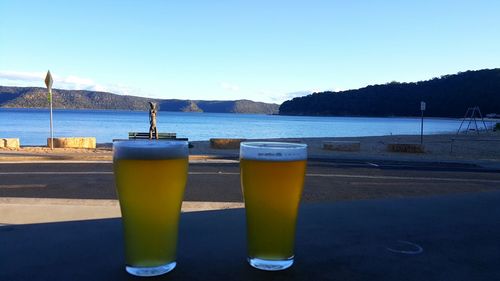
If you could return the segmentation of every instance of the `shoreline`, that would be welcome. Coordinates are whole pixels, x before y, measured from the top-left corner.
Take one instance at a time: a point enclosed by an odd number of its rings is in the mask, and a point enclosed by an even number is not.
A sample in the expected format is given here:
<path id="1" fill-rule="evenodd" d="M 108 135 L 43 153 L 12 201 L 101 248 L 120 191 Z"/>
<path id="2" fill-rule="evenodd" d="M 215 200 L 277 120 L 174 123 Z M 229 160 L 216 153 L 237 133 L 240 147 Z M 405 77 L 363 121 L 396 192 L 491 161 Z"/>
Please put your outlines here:
<path id="1" fill-rule="evenodd" d="M 280 116 L 303 117 L 328 117 L 351 118 L 415 118 L 419 119 L 422 117 L 419 115 L 395 116 L 396 115 L 380 116 L 374 116 L 352 115 L 302 115 L 294 114 L 296 115 L 280 114 L 258 113 L 234 112 L 208 112 L 186 111 L 166 111 L 160 110 L 160 112 L 175 113 L 194 113 L 201 114 L 199 113 L 231 114 L 250 114 L 261 115 Z M 117 109 L 98 108 L 54 108 L 53 111 L 73 111 L 71 110 L 80 111 L 113 111 L 122 112 L 126 111 L 135 112 L 150 112 L 147 110 Z M 41 110 L 48 111 L 50 107 L 0 107 L 0 110 Z M 425 119 L 447 119 L 460 120 L 465 118 L 462 116 L 424 116 Z M 500 117 L 496 118 L 491 118 L 484 116 L 484 121 L 493 122 L 500 122 Z M 220 100 L 223 101 L 233 101 L 231 100 Z M 212 101 L 219 101 L 217 100 L 209 100 Z"/>

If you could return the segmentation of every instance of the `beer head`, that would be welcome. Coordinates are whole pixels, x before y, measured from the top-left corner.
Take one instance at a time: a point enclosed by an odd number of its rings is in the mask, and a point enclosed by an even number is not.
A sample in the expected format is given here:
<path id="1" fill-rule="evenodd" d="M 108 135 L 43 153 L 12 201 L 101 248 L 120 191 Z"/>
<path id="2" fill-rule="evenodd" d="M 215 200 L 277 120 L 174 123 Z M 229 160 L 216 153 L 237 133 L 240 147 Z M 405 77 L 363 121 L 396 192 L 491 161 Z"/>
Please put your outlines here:
<path id="1" fill-rule="evenodd" d="M 292 143 L 278 142 L 242 142 L 240 146 L 240 159 L 254 160 L 273 161 L 290 161 L 307 160 L 307 145 L 305 144 Z"/>
<path id="2" fill-rule="evenodd" d="M 170 159 L 187 158 L 189 154 L 188 145 L 188 141 L 175 141 L 141 140 L 125 140 L 123 141 L 115 141 L 113 144 L 113 159 L 116 160 L 123 159 L 146 160 L 155 160 Z"/>

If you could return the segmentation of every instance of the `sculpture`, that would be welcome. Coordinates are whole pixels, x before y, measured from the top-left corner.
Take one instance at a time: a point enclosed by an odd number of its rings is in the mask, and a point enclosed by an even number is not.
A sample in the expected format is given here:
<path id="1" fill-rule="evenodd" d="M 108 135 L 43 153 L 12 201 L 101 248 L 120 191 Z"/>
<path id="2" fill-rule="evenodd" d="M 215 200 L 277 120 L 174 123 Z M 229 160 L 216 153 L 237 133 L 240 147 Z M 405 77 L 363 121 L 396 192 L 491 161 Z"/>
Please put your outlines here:
<path id="1" fill-rule="evenodd" d="M 158 139 L 158 133 L 156 125 L 156 120 L 157 112 L 158 106 L 157 108 L 157 103 L 153 102 L 149 102 L 150 107 L 149 116 L 150 125 L 149 134 L 149 139 L 153 139 L 153 134 L 155 139 Z"/>

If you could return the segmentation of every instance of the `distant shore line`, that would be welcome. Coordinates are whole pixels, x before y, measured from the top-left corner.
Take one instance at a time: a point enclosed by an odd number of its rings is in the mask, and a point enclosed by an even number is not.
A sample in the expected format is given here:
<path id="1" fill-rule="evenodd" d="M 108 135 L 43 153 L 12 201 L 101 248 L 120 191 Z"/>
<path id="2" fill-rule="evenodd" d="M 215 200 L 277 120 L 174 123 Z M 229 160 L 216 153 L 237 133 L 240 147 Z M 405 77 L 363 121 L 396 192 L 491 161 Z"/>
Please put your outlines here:
<path id="1" fill-rule="evenodd" d="M 422 117 L 419 115 L 415 115 L 397 116 L 393 115 L 383 116 L 357 115 L 307 115 L 295 114 L 297 115 L 273 113 L 275 114 L 257 113 L 226 112 L 206 112 L 184 111 L 167 111 L 160 108 L 160 112 L 173 113 L 203 114 L 224 114 L 261 115 L 280 116 L 284 116 L 311 117 L 327 117 L 350 118 L 407 118 L 411 119 L 418 118 Z M 140 112 L 147 113 L 147 110 L 123 109 L 103 109 L 81 108 L 54 108 L 53 111 L 78 111 L 82 112 L 86 111 L 109 112 Z M 0 110 L 22 110 L 49 111 L 49 107 L 0 107 Z M 448 117 L 438 116 L 437 117 L 431 116 L 424 116 L 424 120 L 428 118 L 437 120 L 442 119 L 449 119 L 458 120 L 465 119 L 462 117 L 456 117 L 452 116 Z M 500 122 L 500 115 L 497 117 L 483 117 L 483 121 L 494 122 Z"/>

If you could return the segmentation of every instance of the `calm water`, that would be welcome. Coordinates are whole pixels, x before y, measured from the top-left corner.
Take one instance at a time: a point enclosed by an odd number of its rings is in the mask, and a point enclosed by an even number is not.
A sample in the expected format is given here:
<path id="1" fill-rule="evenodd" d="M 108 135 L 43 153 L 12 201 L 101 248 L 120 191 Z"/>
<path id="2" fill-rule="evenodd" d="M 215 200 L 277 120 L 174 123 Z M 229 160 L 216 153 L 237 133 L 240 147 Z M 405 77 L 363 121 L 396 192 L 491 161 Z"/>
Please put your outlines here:
<path id="1" fill-rule="evenodd" d="M 336 137 L 369 136 L 399 134 L 420 134 L 420 118 L 373 118 L 351 117 L 319 117 L 241 114 L 158 112 L 158 126 L 159 132 L 176 132 L 178 137 L 186 137 L 190 140 L 207 140 L 211 138 L 251 138 L 314 137 Z M 95 136 L 98 143 L 110 142 L 114 139 L 128 137 L 128 132 L 149 132 L 149 119 L 148 112 L 99 110 L 54 110 L 54 137 Z M 13 137 L 20 139 L 22 145 L 32 145 L 45 144 L 49 133 L 49 111 L 42 109 L 0 109 L 0 138 Z M 456 119 L 438 119 L 426 118 L 424 125 L 424 134 L 432 134 L 457 131 L 461 121 Z"/>

